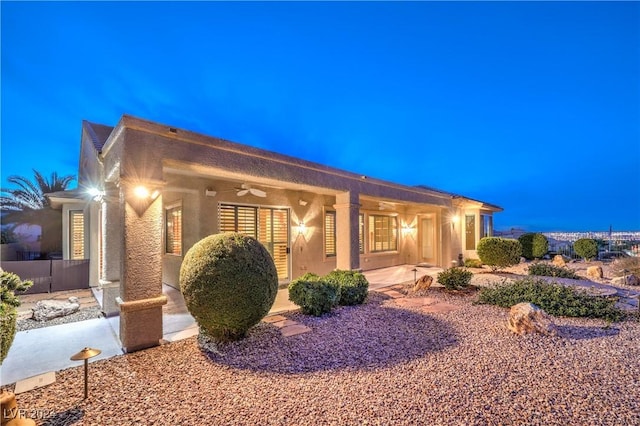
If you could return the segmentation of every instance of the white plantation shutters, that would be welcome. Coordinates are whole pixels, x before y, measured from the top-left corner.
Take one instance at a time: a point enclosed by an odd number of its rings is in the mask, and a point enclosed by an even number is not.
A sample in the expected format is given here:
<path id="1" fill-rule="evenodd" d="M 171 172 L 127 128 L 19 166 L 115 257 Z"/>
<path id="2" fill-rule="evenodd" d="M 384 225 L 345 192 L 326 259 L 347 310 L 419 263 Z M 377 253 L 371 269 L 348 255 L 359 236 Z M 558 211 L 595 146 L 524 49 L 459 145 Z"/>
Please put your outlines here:
<path id="1" fill-rule="evenodd" d="M 182 208 L 179 204 L 178 206 L 173 206 L 166 209 L 166 228 L 165 245 L 166 243 L 165 251 L 167 254 L 182 255 Z"/>
<path id="2" fill-rule="evenodd" d="M 324 234 L 325 242 L 325 257 L 331 257 L 336 256 L 336 211 L 326 211 L 325 214 L 324 226 L 325 236 Z"/>
<path id="3" fill-rule="evenodd" d="M 71 260 L 85 259 L 84 255 L 85 251 L 84 244 L 85 237 L 84 232 L 84 216 L 83 211 L 70 211 L 69 223 L 70 233 L 70 245 L 69 256 Z"/>
<path id="4" fill-rule="evenodd" d="M 267 249 L 274 260 L 280 281 L 289 279 L 289 209 L 284 209 L 224 204 L 219 204 L 219 232 L 238 232 L 258 239 Z"/>

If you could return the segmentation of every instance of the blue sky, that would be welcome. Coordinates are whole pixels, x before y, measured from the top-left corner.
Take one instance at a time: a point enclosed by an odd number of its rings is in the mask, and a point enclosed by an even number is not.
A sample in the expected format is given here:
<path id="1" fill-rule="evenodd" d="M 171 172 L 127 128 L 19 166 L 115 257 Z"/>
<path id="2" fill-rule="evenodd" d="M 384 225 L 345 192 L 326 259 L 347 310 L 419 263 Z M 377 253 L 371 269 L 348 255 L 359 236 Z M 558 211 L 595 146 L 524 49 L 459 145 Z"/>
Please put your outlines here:
<path id="1" fill-rule="evenodd" d="M 404 184 L 424 184 L 502 206 L 506 210 L 495 217 L 496 229 L 516 227 L 539 231 L 624 230 L 640 230 L 640 2 L 422 2 L 400 3 L 378 2 L 194 2 L 90 3 L 68 2 L 1 2 L 1 174 L 3 187 L 9 175 L 32 175 L 33 168 L 45 173 L 77 174 L 81 119 L 114 126 L 124 113 Z"/>

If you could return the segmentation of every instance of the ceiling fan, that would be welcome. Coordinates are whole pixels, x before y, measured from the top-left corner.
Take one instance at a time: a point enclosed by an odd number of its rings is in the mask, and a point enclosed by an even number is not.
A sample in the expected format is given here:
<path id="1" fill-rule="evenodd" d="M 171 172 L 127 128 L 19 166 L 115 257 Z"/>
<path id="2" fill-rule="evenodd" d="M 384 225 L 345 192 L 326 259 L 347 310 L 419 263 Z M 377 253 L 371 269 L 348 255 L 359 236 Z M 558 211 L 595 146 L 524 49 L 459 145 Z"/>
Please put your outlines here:
<path id="1" fill-rule="evenodd" d="M 256 188 L 254 188 L 247 184 L 243 184 L 242 183 L 241 188 L 237 189 L 237 196 L 243 196 L 249 194 L 254 195 L 254 196 L 263 198 L 266 197 L 266 192 Z"/>

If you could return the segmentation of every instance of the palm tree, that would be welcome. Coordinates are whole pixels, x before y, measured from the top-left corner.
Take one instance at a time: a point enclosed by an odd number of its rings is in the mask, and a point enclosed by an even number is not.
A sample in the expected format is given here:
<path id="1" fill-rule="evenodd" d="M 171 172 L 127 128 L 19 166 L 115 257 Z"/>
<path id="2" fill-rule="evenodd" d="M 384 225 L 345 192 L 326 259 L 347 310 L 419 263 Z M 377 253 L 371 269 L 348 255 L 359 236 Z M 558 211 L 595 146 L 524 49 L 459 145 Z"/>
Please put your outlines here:
<path id="1" fill-rule="evenodd" d="M 40 172 L 34 170 L 34 181 L 22 176 L 9 176 L 6 181 L 18 187 L 14 189 L 0 189 L 0 208 L 2 212 L 2 224 L 25 224 L 41 226 L 41 251 L 45 253 L 56 251 L 60 251 L 62 242 L 62 231 L 61 212 L 51 208 L 50 201 L 45 194 L 66 190 L 75 177 L 71 175 L 65 176 L 59 176 L 55 171 L 51 174 L 50 179 L 46 179 Z"/>

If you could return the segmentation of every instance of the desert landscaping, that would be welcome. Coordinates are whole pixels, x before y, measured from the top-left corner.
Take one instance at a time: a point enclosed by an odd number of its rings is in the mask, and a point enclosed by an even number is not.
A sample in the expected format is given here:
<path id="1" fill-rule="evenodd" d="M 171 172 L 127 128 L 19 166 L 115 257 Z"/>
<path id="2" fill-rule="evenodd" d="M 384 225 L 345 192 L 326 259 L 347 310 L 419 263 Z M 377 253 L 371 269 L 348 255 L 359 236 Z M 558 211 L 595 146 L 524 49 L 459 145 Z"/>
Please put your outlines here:
<path id="1" fill-rule="evenodd" d="M 59 371 L 55 384 L 18 395 L 21 410 L 48 415 L 37 424 L 59 425 L 154 424 L 272 424 L 277 425 L 332 424 L 377 424 L 488 425 L 511 424 L 550 425 L 640 425 L 640 362 L 640 322 L 633 316 L 614 324 L 601 319 L 552 317 L 558 333 L 517 335 L 506 328 L 509 309 L 475 303 L 477 290 L 450 292 L 435 284 L 426 291 L 412 292 L 412 281 L 371 293 L 364 305 L 340 307 L 318 318 L 295 312 L 283 313 L 284 319 L 308 326 L 312 331 L 285 338 L 275 325 L 263 321 L 243 340 L 209 346 L 195 337 L 91 364 L 91 393 L 89 399 L 82 400 L 82 367 Z M 519 264 L 496 274 L 486 269 L 473 269 L 472 286 L 483 286 L 526 273 L 527 264 Z M 586 277 L 586 267 L 595 265 L 603 267 L 602 284 L 611 283 L 610 263 L 567 263 L 567 267 Z M 621 286 L 624 291 L 634 286 Z"/>

